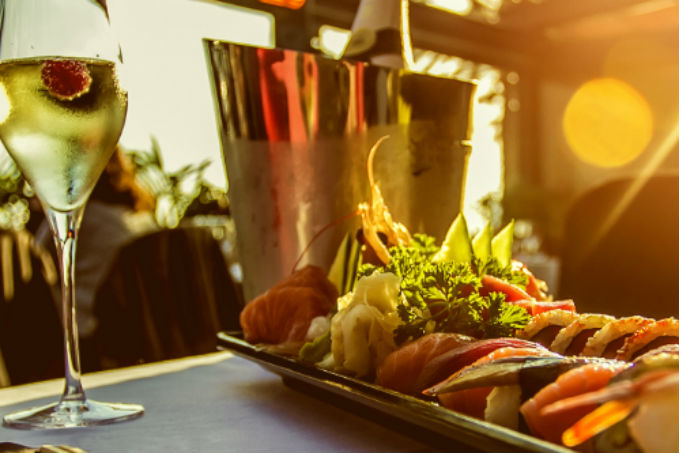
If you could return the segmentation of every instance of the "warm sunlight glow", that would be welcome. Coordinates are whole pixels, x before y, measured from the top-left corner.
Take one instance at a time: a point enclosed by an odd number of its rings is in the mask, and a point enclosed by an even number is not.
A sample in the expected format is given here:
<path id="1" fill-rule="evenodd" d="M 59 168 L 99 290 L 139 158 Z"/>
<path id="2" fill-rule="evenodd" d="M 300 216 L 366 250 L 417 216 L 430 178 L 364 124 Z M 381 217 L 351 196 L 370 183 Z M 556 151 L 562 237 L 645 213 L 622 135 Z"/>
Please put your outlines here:
<path id="1" fill-rule="evenodd" d="M 500 128 L 505 112 L 504 86 L 501 71 L 489 65 L 479 64 L 460 58 L 420 49 L 415 52 L 414 71 L 437 76 L 446 76 L 477 83 L 473 101 L 472 114 L 472 135 L 470 140 L 472 151 L 469 158 L 464 192 L 463 211 L 470 231 L 476 232 L 497 213 L 491 213 L 482 207 L 483 203 L 489 199 L 500 201 L 504 190 L 504 166 L 503 155 L 504 145 Z M 518 83 L 518 75 L 512 78 Z"/>
<path id="2" fill-rule="evenodd" d="M 632 161 L 642 153 L 652 137 L 653 129 L 653 115 L 645 98 L 635 89 L 626 83 L 614 78 L 603 78 L 589 81 L 580 87 L 571 98 L 565 110 L 563 120 L 563 129 L 567 142 L 578 158 L 587 163 L 602 167 L 615 167 L 624 165 Z"/>
<path id="3" fill-rule="evenodd" d="M 653 175 L 658 174 L 658 170 L 661 166 L 663 161 L 676 148 L 679 143 L 679 118 L 674 123 L 675 125 L 664 138 L 657 148 L 654 149 L 651 157 L 645 165 L 640 171 L 638 175 L 614 207 L 613 205 L 605 220 L 601 225 L 594 233 L 590 242 L 592 244 L 597 244 L 602 238 L 606 236 L 639 192 Z"/>
<path id="4" fill-rule="evenodd" d="M 129 92 L 129 109 L 120 145 L 127 149 L 149 150 L 151 137 L 157 138 L 167 170 L 174 170 L 188 164 L 208 159 L 212 162 L 205 174 L 206 179 L 217 186 L 227 187 L 222 161 L 217 122 L 208 73 L 208 67 L 202 39 L 207 38 L 272 48 L 275 40 L 274 18 L 271 14 L 220 2 L 202 1 L 138 0 L 108 0 L 112 21 L 118 32 L 125 63 L 126 86 Z M 163 11 L 162 20 L 158 19 L 158 11 Z"/>

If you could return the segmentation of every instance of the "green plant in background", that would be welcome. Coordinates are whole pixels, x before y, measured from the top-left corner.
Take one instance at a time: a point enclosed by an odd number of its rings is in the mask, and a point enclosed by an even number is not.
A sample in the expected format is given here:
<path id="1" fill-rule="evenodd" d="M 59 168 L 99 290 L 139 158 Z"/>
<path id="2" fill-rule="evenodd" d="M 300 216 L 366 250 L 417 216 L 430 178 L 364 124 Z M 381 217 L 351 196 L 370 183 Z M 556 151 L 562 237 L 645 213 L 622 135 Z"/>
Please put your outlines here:
<path id="1" fill-rule="evenodd" d="M 186 165 L 175 171 L 169 171 L 165 169 L 159 145 L 153 137 L 150 150 L 125 150 L 132 163 L 137 181 L 156 199 L 155 217 L 159 226 L 167 228 L 176 228 L 184 218 L 211 215 L 228 215 L 229 210 L 228 198 L 224 189 L 214 186 L 204 179 L 204 171 L 211 163 L 208 159 L 199 163 Z M 17 231 L 25 229 L 31 217 L 30 201 L 33 197 L 33 191 L 16 166 L 12 158 L 0 146 L 0 230 L 10 230 Z"/>
<path id="2" fill-rule="evenodd" d="M 137 181 L 156 198 L 156 209 L 155 216 L 159 226 L 167 228 L 176 228 L 185 217 L 212 214 L 228 214 L 228 200 L 224 190 L 216 187 L 205 180 L 203 175 L 206 168 L 212 163 L 208 159 L 197 164 L 188 164 L 175 171 L 166 171 L 159 146 L 156 138 L 151 138 L 151 149 L 147 151 L 130 150 L 126 152 L 134 165 Z"/>
<path id="3" fill-rule="evenodd" d="M 29 204 L 29 200 L 33 195 L 32 190 L 16 166 L 12 158 L 3 149 L 0 153 L 0 230 L 9 230 L 18 231 L 24 229 L 30 218 L 31 213 Z"/>

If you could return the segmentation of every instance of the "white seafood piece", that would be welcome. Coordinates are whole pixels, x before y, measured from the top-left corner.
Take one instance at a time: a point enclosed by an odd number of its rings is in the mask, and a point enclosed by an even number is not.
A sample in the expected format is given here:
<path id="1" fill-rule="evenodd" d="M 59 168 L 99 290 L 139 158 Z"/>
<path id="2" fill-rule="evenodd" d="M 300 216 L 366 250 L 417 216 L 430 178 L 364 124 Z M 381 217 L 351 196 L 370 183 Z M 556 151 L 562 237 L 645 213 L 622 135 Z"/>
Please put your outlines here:
<path id="1" fill-rule="evenodd" d="M 576 355 L 580 353 L 582 349 L 572 351 L 568 350 L 577 336 L 587 330 L 594 329 L 600 329 L 609 323 L 615 320 L 614 316 L 599 314 L 581 314 L 567 326 L 560 330 L 549 348 L 553 351 L 562 354 L 571 354 Z"/>
<path id="2" fill-rule="evenodd" d="M 675 342 L 679 342 L 679 320 L 672 318 L 666 318 L 648 324 L 635 332 L 634 334 L 626 339 L 623 345 L 618 351 L 616 358 L 619 360 L 631 360 L 641 353 L 645 352 L 644 349 L 650 348 L 655 340 L 661 337 L 678 337 Z"/>
<path id="3" fill-rule="evenodd" d="M 565 310 L 557 309 L 541 313 L 533 317 L 526 327 L 517 333 L 518 338 L 535 341 L 549 348 L 553 340 L 552 335 L 557 335 L 552 332 L 547 332 L 545 329 L 557 328 L 559 330 L 567 326 L 580 316 L 577 313 Z M 542 338 L 546 332 L 549 338 Z"/>
<path id="4" fill-rule="evenodd" d="M 484 411 L 484 420 L 489 422 L 515 430 L 519 430 L 519 408 L 521 404 L 521 394 L 522 390 L 520 385 L 508 385 L 506 386 L 498 386 L 493 389 L 488 396 L 486 408 Z"/>
<path id="5" fill-rule="evenodd" d="M 581 354 L 585 356 L 592 356 L 613 358 L 617 355 L 617 350 L 621 346 L 625 336 L 632 334 L 646 325 L 655 321 L 652 319 L 639 316 L 631 316 L 618 319 L 608 323 L 596 332 L 593 336 L 589 338 Z M 610 345 L 617 341 L 621 342 L 619 346 L 610 352 Z"/>
<path id="6" fill-rule="evenodd" d="M 628 428 L 631 435 L 644 452 L 648 453 L 655 452 L 674 452 L 679 451 L 679 374 L 675 373 L 660 381 L 653 383 L 649 386 L 644 395 L 640 400 L 636 412 L 628 421 Z"/>

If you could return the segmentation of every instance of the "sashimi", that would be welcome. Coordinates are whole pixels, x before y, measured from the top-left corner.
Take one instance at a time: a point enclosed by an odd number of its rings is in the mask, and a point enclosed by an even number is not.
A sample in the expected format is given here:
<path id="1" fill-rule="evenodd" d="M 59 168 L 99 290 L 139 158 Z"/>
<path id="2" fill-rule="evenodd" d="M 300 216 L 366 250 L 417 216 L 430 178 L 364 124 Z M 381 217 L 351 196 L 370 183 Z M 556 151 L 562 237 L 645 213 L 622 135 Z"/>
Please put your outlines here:
<path id="1" fill-rule="evenodd" d="M 240 315 L 240 323 L 243 330 L 245 340 L 253 344 L 261 343 L 278 345 L 284 343 L 302 343 L 305 339 L 307 331 L 311 322 L 314 318 L 328 314 L 337 303 L 337 292 L 334 286 L 329 282 L 321 269 L 313 266 L 308 266 L 295 272 L 287 279 L 282 281 L 246 305 Z"/>
<path id="2" fill-rule="evenodd" d="M 455 333 L 432 333 L 408 344 L 389 354 L 377 370 L 376 379 L 379 385 L 410 395 L 418 395 L 427 385 L 418 383 L 423 367 L 432 360 L 442 354 L 461 346 L 475 342 L 475 338 Z"/>
<path id="3" fill-rule="evenodd" d="M 564 398 L 570 397 L 602 388 L 607 385 L 612 377 L 629 365 L 621 362 L 587 364 L 569 371 L 559 376 L 555 382 L 547 385 L 521 406 L 520 410 L 532 434 L 555 443 L 560 443 L 563 432 L 586 414 L 597 407 L 593 405 L 580 407 L 554 415 L 544 415 L 540 413 L 542 407 Z"/>

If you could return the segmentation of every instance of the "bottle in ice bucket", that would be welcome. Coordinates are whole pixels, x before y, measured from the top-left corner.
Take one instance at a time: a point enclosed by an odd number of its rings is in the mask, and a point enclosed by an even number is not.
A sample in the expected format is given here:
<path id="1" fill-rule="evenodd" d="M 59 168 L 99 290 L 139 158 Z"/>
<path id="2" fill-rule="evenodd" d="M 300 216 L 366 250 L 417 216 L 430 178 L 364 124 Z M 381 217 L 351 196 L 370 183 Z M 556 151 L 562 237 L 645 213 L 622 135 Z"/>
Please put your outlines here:
<path id="1" fill-rule="evenodd" d="M 365 61 L 381 66 L 393 68 L 409 68 L 413 59 L 409 22 L 409 0 L 361 0 L 351 30 L 351 35 L 343 54 L 343 58 Z"/>

